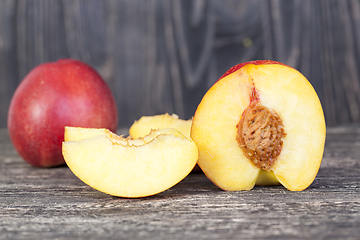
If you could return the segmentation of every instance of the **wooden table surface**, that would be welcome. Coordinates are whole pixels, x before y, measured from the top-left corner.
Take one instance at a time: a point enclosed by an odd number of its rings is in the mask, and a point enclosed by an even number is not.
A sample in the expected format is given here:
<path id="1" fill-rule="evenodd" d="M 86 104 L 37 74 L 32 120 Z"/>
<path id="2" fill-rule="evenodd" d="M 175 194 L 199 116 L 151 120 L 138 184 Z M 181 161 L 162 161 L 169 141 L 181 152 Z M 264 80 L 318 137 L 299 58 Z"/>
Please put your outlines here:
<path id="1" fill-rule="evenodd" d="M 6 129 L 0 129 L 0 239 L 360 239 L 360 126 L 329 128 L 323 160 L 320 170 L 313 184 L 306 190 L 299 192 L 290 192 L 281 186 L 257 187 L 250 191 L 226 192 L 219 189 L 208 180 L 202 173 L 193 173 L 171 189 L 155 196 L 137 199 L 127 199 L 115 197 L 97 191 L 84 184 L 66 167 L 44 169 L 31 167 L 19 157 L 10 142 Z"/>

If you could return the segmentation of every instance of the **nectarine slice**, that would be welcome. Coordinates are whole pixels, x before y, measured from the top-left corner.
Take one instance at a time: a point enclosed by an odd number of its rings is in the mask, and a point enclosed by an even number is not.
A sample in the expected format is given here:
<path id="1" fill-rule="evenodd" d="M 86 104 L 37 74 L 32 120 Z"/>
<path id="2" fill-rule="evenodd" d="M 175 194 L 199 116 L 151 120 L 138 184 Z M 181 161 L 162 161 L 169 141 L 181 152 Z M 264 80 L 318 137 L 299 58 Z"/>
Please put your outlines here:
<path id="1" fill-rule="evenodd" d="M 65 139 L 69 141 L 63 142 L 63 155 L 66 162 L 71 170 L 77 177 L 90 186 L 100 191 L 111 195 L 130 198 L 150 196 L 166 190 L 178 183 L 189 174 L 195 165 L 198 157 L 198 149 L 194 142 L 186 137 L 178 131 L 174 129 L 170 129 L 154 130 L 144 137 L 138 139 L 124 138 L 113 133 L 106 129 L 86 129 L 82 128 L 66 127 L 65 134 Z"/>
<path id="2" fill-rule="evenodd" d="M 320 166 L 323 154 L 326 130 L 324 116 L 320 101 L 314 89 L 305 77 L 297 70 L 282 63 L 271 61 L 255 61 L 237 65 L 231 69 L 210 88 L 199 104 L 193 119 L 191 137 L 199 148 L 199 165 L 208 178 L 222 189 L 231 191 L 252 189 L 256 183 L 264 185 L 280 183 L 289 190 L 302 190 L 306 188 L 312 183 L 316 176 Z"/>
<path id="3" fill-rule="evenodd" d="M 190 139 L 190 134 L 192 122 L 192 119 L 184 120 L 179 118 L 179 116 L 175 114 L 170 115 L 167 113 L 164 114 L 151 116 L 144 116 L 139 119 L 133 123 L 129 130 L 129 134 L 134 138 L 139 138 L 144 136 L 149 133 L 152 129 L 156 129 L 173 128 L 181 132 L 185 136 Z M 201 170 L 197 164 L 192 171 L 195 172 L 201 172 Z"/>
<path id="4" fill-rule="evenodd" d="M 139 119 L 133 123 L 129 130 L 129 134 L 134 138 L 142 137 L 148 134 L 152 129 L 156 129 L 173 128 L 179 131 L 188 138 L 190 138 L 190 133 L 192 121 L 191 119 L 187 120 L 180 119 L 177 114 L 171 114 L 165 113 L 165 114 L 150 116 L 144 116 Z"/>

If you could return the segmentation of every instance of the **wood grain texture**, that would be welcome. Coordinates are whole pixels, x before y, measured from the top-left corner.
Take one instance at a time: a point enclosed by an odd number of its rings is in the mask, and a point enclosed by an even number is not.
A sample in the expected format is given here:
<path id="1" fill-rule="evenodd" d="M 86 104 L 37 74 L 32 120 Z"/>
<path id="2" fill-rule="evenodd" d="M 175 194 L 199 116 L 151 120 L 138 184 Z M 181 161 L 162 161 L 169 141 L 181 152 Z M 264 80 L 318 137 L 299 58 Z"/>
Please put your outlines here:
<path id="1" fill-rule="evenodd" d="M 193 173 L 172 188 L 155 196 L 138 199 L 129 199 L 114 197 L 97 191 L 84 184 L 66 167 L 44 169 L 31 167 L 17 155 L 10 142 L 6 129 L 0 129 L 0 239 L 158 239 L 330 239 L 359 239 L 360 233 L 360 162 L 359 158 L 360 126 L 355 127 L 340 127 L 328 129 L 323 162 L 317 177 L 309 188 L 301 192 L 290 192 L 281 186 L 263 187 L 255 187 L 252 191 L 228 192 L 220 190 L 201 173 Z"/>
<path id="2" fill-rule="evenodd" d="M 81 60 L 96 68 L 108 83 L 113 91 L 117 101 L 120 119 L 119 127 L 128 127 L 141 116 L 165 113 L 176 113 L 182 118 L 190 118 L 207 89 L 228 69 L 237 63 L 257 59 L 271 59 L 281 61 L 298 69 L 309 79 L 318 93 L 324 108 L 327 123 L 331 126 L 339 124 L 360 122 L 360 86 L 359 81 L 360 57 L 360 2 L 356 0 L 300 0 L 288 1 L 284 0 L 254 1 L 240 0 L 173 0 L 51 0 L 2 0 L 0 4 L 0 127 L 6 127 L 6 117 L 10 100 L 17 86 L 29 71 L 39 64 L 61 58 L 73 58 Z"/>

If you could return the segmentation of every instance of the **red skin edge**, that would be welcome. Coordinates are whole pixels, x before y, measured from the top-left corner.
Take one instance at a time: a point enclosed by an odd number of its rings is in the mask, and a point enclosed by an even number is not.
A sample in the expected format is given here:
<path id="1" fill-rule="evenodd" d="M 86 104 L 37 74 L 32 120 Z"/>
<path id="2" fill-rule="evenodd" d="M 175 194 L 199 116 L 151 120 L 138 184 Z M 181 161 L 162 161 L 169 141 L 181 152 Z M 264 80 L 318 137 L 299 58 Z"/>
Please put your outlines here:
<path id="1" fill-rule="evenodd" d="M 221 76 L 218 81 L 223 78 L 232 73 L 240 69 L 244 66 L 249 64 L 260 65 L 276 64 L 286 66 L 292 68 L 292 67 L 283 63 L 277 61 L 269 60 L 253 60 L 255 61 L 250 61 L 238 64 L 232 67 Z"/>

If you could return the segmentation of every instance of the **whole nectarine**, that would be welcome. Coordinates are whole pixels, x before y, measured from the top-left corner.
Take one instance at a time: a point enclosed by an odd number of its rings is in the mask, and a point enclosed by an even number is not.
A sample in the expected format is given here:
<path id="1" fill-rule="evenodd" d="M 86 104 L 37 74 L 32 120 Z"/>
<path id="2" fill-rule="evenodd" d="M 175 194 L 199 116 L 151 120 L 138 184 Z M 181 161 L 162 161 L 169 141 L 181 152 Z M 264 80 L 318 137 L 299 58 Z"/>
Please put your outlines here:
<path id="1" fill-rule="evenodd" d="M 99 74 L 90 66 L 80 61 L 72 59 L 63 59 L 56 62 L 46 63 L 40 65 L 36 67 L 25 77 L 16 90 L 10 103 L 8 115 L 8 129 L 11 140 L 15 148 L 22 158 L 34 166 L 43 167 L 51 167 L 61 165 L 65 163 L 62 155 L 62 143 L 64 140 L 64 127 L 68 126 L 102 128 L 107 128 L 114 132 L 116 131 L 118 119 L 116 103 L 113 95 L 109 87 Z"/>

